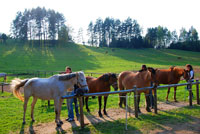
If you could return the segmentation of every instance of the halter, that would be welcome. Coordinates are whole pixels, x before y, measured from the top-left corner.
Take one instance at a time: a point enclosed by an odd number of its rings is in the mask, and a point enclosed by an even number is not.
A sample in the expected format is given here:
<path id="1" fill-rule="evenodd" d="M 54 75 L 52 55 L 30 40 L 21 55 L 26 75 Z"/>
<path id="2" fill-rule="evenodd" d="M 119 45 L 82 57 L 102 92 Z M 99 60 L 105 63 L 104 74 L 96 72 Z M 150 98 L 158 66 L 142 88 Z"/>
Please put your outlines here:
<path id="1" fill-rule="evenodd" d="M 115 83 L 111 84 L 111 86 L 117 85 L 117 82 L 113 82 Z"/>
<path id="2" fill-rule="evenodd" d="M 78 81 L 78 73 L 76 72 L 77 85 L 81 88 L 83 88 L 89 85 L 85 84 L 87 85 L 81 85 Z"/>

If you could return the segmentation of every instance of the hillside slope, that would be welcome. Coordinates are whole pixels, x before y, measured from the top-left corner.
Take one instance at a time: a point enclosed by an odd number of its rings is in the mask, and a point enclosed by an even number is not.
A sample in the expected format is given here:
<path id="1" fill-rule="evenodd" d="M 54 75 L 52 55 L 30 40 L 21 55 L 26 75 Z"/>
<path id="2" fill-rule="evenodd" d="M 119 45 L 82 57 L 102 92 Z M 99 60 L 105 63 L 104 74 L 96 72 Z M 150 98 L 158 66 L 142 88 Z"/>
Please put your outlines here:
<path id="1" fill-rule="evenodd" d="M 130 49 L 108 48 L 98 48 L 86 46 L 71 44 L 67 44 L 61 47 L 33 47 L 26 45 L 0 45 L 0 71 L 3 70 L 49 70 L 53 71 L 60 70 L 64 70 L 65 66 L 67 65 L 72 67 L 74 71 L 81 70 L 89 72 L 120 72 L 126 70 L 138 70 L 142 64 L 146 64 L 155 68 L 167 68 L 172 65 L 181 66 L 185 66 L 185 64 L 191 64 L 197 67 L 200 66 L 200 62 L 199 61 L 200 57 L 200 53 L 194 52 L 175 50 L 165 49 L 161 50 L 147 49 Z"/>

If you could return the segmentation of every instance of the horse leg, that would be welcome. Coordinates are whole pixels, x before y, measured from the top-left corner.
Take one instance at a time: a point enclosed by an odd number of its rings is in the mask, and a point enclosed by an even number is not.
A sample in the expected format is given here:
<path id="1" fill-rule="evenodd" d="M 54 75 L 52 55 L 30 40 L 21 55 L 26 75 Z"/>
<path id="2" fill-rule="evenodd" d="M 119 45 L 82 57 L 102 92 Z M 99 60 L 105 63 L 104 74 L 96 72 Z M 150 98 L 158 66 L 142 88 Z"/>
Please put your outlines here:
<path id="1" fill-rule="evenodd" d="M 126 108 L 126 94 L 123 94 L 123 99 L 122 97 L 124 105 Z"/>
<path id="2" fill-rule="evenodd" d="M 141 113 L 141 111 L 139 107 L 140 99 L 140 95 L 139 93 L 137 98 L 138 108 L 138 113 Z"/>
<path id="3" fill-rule="evenodd" d="M 103 110 L 105 115 L 107 115 L 106 108 L 107 100 L 108 96 L 104 96 L 104 110 Z"/>
<path id="4" fill-rule="evenodd" d="M 146 105 L 146 110 L 147 112 L 151 112 L 150 107 L 150 94 L 146 94 L 145 92 Z"/>
<path id="5" fill-rule="evenodd" d="M 37 97 L 33 97 L 33 100 L 31 106 L 31 114 L 32 122 L 36 121 L 34 119 L 34 107 L 37 101 Z"/>
<path id="6" fill-rule="evenodd" d="M 59 114 L 58 116 L 59 112 L 59 107 L 60 103 L 58 98 L 57 98 L 55 99 L 54 99 L 55 113 L 55 121 L 57 125 L 57 127 L 61 127 L 61 125 L 59 121 L 58 122 L 58 118 Z"/>
<path id="7" fill-rule="evenodd" d="M 102 96 L 100 96 L 98 97 L 99 107 L 99 112 L 98 112 L 100 117 L 102 117 L 101 108 L 101 100 Z"/>
<path id="8" fill-rule="evenodd" d="M 88 101 L 89 97 L 87 97 L 85 98 L 86 108 L 87 112 L 91 112 L 90 111 L 88 107 Z"/>
<path id="9" fill-rule="evenodd" d="M 24 109 L 23 120 L 23 124 L 27 123 L 25 121 L 25 119 L 26 111 L 29 98 L 30 97 L 25 97 L 24 104 Z"/>
<path id="10" fill-rule="evenodd" d="M 122 94 L 119 94 L 119 99 L 120 99 L 119 103 L 119 107 L 122 108 L 122 100 L 123 102 Z"/>
<path id="11" fill-rule="evenodd" d="M 174 101 L 177 102 L 178 102 L 176 99 L 176 91 L 177 87 L 174 87 Z"/>
<path id="12" fill-rule="evenodd" d="M 60 119 L 60 115 L 62 107 L 63 99 L 60 99 L 59 107 L 58 118 L 60 124 L 64 124 L 63 123 Z"/>
<path id="13" fill-rule="evenodd" d="M 168 101 L 168 96 L 170 92 L 170 88 L 169 86 L 166 98 L 167 103 Z"/>

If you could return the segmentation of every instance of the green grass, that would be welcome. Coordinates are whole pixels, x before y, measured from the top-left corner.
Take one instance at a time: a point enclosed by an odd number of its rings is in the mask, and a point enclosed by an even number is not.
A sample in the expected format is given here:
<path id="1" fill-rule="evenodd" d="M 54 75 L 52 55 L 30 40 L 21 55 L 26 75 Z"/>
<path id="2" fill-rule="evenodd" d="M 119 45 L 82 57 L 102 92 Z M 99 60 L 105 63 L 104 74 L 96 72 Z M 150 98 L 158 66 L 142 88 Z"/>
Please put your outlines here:
<path id="1" fill-rule="evenodd" d="M 72 67 L 73 71 L 83 70 L 86 72 L 98 72 L 102 73 L 109 72 L 114 72 L 118 73 L 125 70 L 139 70 L 142 64 L 146 64 L 155 68 L 168 68 L 172 65 L 181 66 L 185 66 L 185 64 L 192 64 L 196 68 L 200 66 L 200 53 L 175 50 L 169 50 L 165 49 L 161 50 L 147 49 L 124 49 L 98 48 L 71 44 L 67 44 L 57 47 L 33 47 L 28 45 L 10 44 L 5 45 L 0 45 L 0 72 L 5 72 L 8 70 L 44 70 L 49 71 L 64 70 L 65 66 L 67 65 Z M 9 93 L 0 93 L 0 133 L 6 133 L 20 131 L 22 128 L 23 103 L 14 97 Z M 164 121 L 168 119 L 173 122 L 178 118 L 166 112 L 159 112 L 159 115 L 153 116 L 150 114 L 140 116 L 141 120 L 134 119 L 130 118 L 129 121 L 130 122 L 129 126 L 130 130 L 138 130 L 146 127 L 159 126 L 159 118 L 164 118 Z M 109 122 L 87 127 L 84 131 L 95 133 L 102 133 L 123 132 L 124 128 L 124 120 L 118 120 L 113 122 Z M 55 115 L 53 105 L 48 109 L 46 102 L 38 101 L 35 108 L 35 116 L 36 124 L 43 122 L 55 121 L 54 120 Z M 188 92 L 182 87 L 178 87 L 177 94 L 177 101 L 188 101 Z M 113 95 L 108 98 L 107 108 L 118 108 L 118 95 Z M 96 99 L 89 99 L 89 105 L 91 112 L 97 112 L 98 103 Z M 160 89 L 158 92 L 158 101 L 165 101 L 167 89 Z M 24 127 L 28 127 L 31 121 L 30 116 L 30 110 L 31 100 L 30 98 L 26 119 L 27 123 Z M 63 104 L 61 118 L 67 118 L 67 110 L 65 105 Z M 196 115 L 199 119 L 199 107 L 189 110 Z M 173 101 L 173 90 L 172 88 L 169 98 L 170 101 Z M 144 95 L 142 95 L 141 102 L 141 106 L 145 105 Z M 186 109 L 182 109 L 177 113 L 187 111 L 187 108 Z M 189 116 L 183 116 L 184 120 L 182 121 L 189 121 L 184 119 Z M 133 98 L 131 98 L 131 104 L 133 107 Z M 79 132 L 77 128 L 71 130 Z M 9 77 L 8 81 L 9 81 L 14 77 Z M 197 94 L 193 91 L 195 98 Z M 84 107 L 84 113 L 87 114 L 87 113 Z M 195 74 L 195 76 L 199 76 L 199 74 Z M 107 125 L 109 127 L 103 127 Z"/>
<path id="2" fill-rule="evenodd" d="M 185 66 L 185 64 L 191 64 L 195 66 L 200 66 L 199 60 L 200 58 L 200 53 L 194 52 L 176 50 L 162 49 L 164 50 L 144 49 L 120 49 L 102 48 L 98 48 L 79 45 L 69 44 L 64 45 L 61 47 L 34 47 L 26 45 L 20 45 L 14 44 L 10 45 L 9 44 L 5 45 L 0 45 L 0 69 L 3 70 L 54 70 L 64 70 L 66 65 L 71 66 L 74 71 L 83 70 L 87 72 L 120 72 L 126 70 L 139 70 L 143 63 L 156 68 L 168 68 L 172 65 L 181 66 Z M 181 56 L 181 59 L 177 58 Z"/>
<path id="3" fill-rule="evenodd" d="M 68 132 L 81 133 L 103 133 L 110 134 L 114 133 L 118 134 L 125 133 L 150 133 L 150 130 L 159 129 L 165 130 L 166 129 L 162 126 L 167 126 L 172 124 L 174 125 L 187 123 L 188 124 L 192 124 L 192 121 L 194 121 L 194 119 L 200 119 L 200 106 L 195 105 L 194 107 L 190 108 L 191 107 L 186 107 L 178 109 L 167 111 L 159 111 L 159 114 L 155 115 L 154 113 L 144 114 L 140 115 L 138 119 L 136 118 L 128 118 L 128 131 L 125 131 L 125 119 L 121 119 L 114 121 L 109 121 L 101 123 L 91 125 L 87 126 L 86 127 L 84 130 L 80 130 L 80 128 L 73 128 Z M 196 127 L 198 126 L 197 124 Z"/>

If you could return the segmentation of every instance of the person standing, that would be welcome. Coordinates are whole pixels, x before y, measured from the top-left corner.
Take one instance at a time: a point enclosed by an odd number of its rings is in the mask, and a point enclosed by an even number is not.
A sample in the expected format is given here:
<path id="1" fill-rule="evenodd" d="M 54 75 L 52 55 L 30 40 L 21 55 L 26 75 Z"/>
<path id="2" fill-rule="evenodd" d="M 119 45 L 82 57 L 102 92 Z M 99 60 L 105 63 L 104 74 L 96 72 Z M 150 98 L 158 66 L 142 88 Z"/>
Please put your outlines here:
<path id="1" fill-rule="evenodd" d="M 67 119 L 65 120 L 69 122 L 74 121 L 74 117 L 73 106 L 73 102 L 75 105 L 75 109 L 77 120 L 79 117 L 79 112 L 78 107 L 77 98 L 71 98 L 73 99 L 69 99 L 65 100 L 67 101 L 68 117 L 69 118 L 65 118 Z M 71 93 L 69 90 L 66 95 L 74 95 L 75 90 L 78 88 L 77 85 L 74 85 L 74 91 L 72 88 Z M 73 73 L 72 72 L 72 70 L 68 65 L 65 70 L 65 74 Z"/>
<path id="2" fill-rule="evenodd" d="M 194 82 L 194 71 L 192 65 L 188 64 L 187 63 L 186 68 L 189 72 L 189 75 L 190 77 L 188 81 L 190 82 Z M 192 88 L 191 85 L 187 85 L 187 90 L 191 89 Z M 192 93 L 192 98 L 193 96 L 193 91 Z"/>

